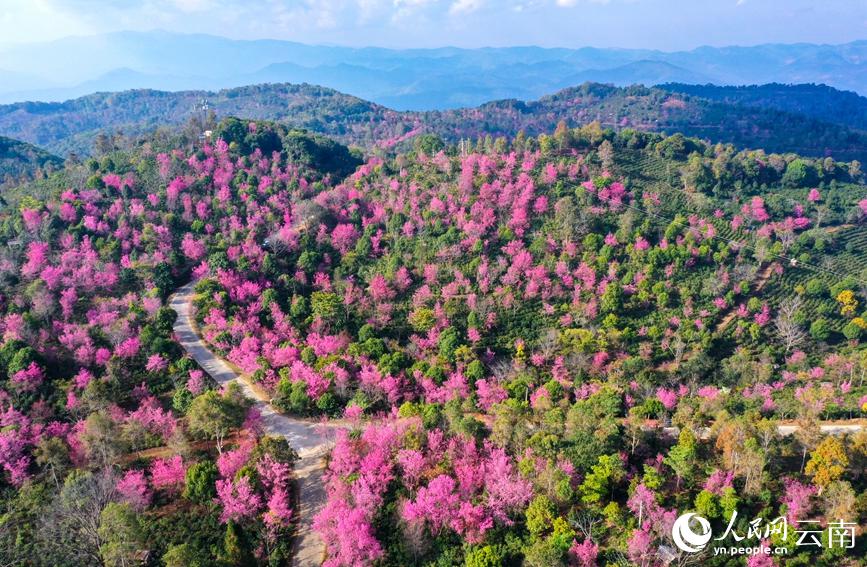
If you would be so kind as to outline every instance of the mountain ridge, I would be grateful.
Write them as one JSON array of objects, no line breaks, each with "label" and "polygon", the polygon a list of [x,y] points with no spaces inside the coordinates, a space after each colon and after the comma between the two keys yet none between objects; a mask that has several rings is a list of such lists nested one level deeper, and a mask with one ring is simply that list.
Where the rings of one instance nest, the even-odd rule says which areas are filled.
[{"label": "mountain ridge", "polygon": [[833,123],[844,124],[860,129],[867,129],[867,98],[855,92],[839,90],[822,84],[802,84],[790,85],[775,83],[761,85],[723,86],[709,84],[697,85],[674,83],[657,85],[661,89],[695,96],[720,102],[772,108],[802,114]]},{"label": "mountain ridge", "polygon": [[[794,152],[812,156],[867,160],[867,132],[782,108],[770,108],[723,102],[659,88],[625,87],[588,83],[564,89],[535,100],[505,99],[457,109],[405,113],[327,87],[281,83],[254,85],[216,91],[190,91],[170,92],[144,89],[110,93],[98,93],[60,103],[32,102],[0,105],[0,134],[27,141],[61,155],[89,153],[95,137],[101,132],[118,132],[135,136],[162,126],[179,127],[201,113],[202,100],[218,115],[279,122],[334,137],[342,142],[364,146],[388,145],[412,132],[433,133],[448,141],[489,136],[513,136],[520,131],[533,135],[554,130],[562,120],[572,127],[596,121],[605,127],[673,133],[678,132],[716,142],[732,143],[741,148],[760,148],[776,153]],[[867,115],[867,99],[855,100]]]}]

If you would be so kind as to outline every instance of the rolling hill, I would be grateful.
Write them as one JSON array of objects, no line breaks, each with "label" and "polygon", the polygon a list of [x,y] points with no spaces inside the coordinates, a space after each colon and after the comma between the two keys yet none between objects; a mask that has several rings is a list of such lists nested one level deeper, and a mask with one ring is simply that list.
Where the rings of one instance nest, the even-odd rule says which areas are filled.
[{"label": "rolling hill", "polygon": [[0,187],[10,186],[24,180],[31,179],[38,170],[48,170],[63,167],[62,159],[36,146],[13,139],[0,136]]},{"label": "rolling hill", "polygon": [[727,104],[737,104],[757,108],[771,108],[785,112],[800,114],[823,121],[863,130],[867,128],[867,98],[851,91],[841,91],[827,85],[804,84],[800,85],[785,85],[778,83],[732,87],[713,85],[693,85],[681,83],[666,83],[657,87],[667,91],[685,94]]},{"label": "rolling hill", "polygon": [[[520,130],[535,134],[551,130],[562,119],[570,125],[586,124],[595,121],[606,127],[671,133],[678,132],[715,142],[731,143],[742,148],[760,148],[776,153],[794,152],[810,156],[832,155],[838,159],[867,159],[867,133],[841,125],[828,123],[809,116],[774,109],[719,102],[688,95],[677,94],[656,88],[634,87],[619,88],[608,85],[586,83],[578,87],[566,89],[532,102],[502,101],[487,104],[478,108],[424,114],[424,124],[432,124],[432,130],[450,139],[473,134],[510,135]],[[466,132],[465,124],[473,124],[479,132]]]},{"label": "rolling hill", "polygon": [[745,86],[728,86],[688,84],[681,83],[665,83],[657,86],[667,91],[681,93],[728,104],[738,104],[752,107],[771,108],[786,112],[800,114],[824,121],[859,129],[867,129],[867,98],[851,91],[842,91],[823,84],[806,84],[790,85],[777,83]]},{"label": "rolling hill", "polygon": [[[867,160],[867,135],[864,131],[821,119],[834,117],[828,112],[797,113],[809,104],[780,108],[698,96],[659,88],[625,87],[586,83],[530,102],[508,99],[452,110],[417,112],[400,112],[327,88],[302,84],[264,84],[217,91],[189,91],[173,92],[142,90],[95,94],[60,103],[20,103],[0,106],[0,134],[27,141],[61,155],[90,153],[94,139],[101,130],[136,136],[163,126],[179,127],[195,116],[203,115],[202,102],[219,116],[271,120],[332,136],[344,142],[364,146],[390,146],[421,132],[434,133],[450,141],[466,138],[512,136],[521,130],[531,135],[553,130],[561,120],[574,127],[595,121],[606,127],[685,134],[744,148],[762,148],[771,152],[794,152],[810,156],[831,156],[844,160]],[[864,112],[863,98],[854,100],[860,112]],[[798,86],[774,88],[798,90]]]},{"label": "rolling hill", "polygon": [[396,114],[382,107],[333,90],[307,85],[282,84],[253,86],[215,92],[201,91],[170,92],[150,90],[135,90],[116,93],[99,93],[60,103],[31,102],[0,106],[0,133],[25,140],[63,154],[72,152],[87,154],[96,135],[102,130],[121,131],[129,135],[141,134],[162,126],[178,126],[201,113],[203,99],[221,116],[236,116],[254,119],[274,119],[346,140],[361,141],[380,135],[375,125],[385,122],[387,117]]}]

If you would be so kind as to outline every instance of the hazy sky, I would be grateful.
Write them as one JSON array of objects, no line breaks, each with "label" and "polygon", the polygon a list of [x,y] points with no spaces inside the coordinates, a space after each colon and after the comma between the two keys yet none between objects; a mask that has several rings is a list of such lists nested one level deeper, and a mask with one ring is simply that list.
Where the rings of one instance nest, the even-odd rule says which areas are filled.
[{"label": "hazy sky", "polygon": [[842,43],[867,37],[867,0],[0,0],[0,42],[16,43],[131,29],[136,30],[163,29],[181,32],[201,32],[243,39],[274,38],[316,43],[402,47],[513,45],[635,47],[676,50],[705,45],[747,45],[771,42]]}]

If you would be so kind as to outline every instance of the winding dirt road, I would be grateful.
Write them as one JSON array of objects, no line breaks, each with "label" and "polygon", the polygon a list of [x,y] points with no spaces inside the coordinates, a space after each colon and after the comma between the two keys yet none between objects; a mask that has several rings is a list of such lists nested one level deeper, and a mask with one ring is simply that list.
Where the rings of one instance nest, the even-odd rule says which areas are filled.
[{"label": "winding dirt road", "polygon": [[170,299],[169,305],[179,315],[173,328],[180,344],[204,370],[220,384],[237,381],[245,395],[252,399],[260,412],[267,433],[285,437],[301,457],[294,467],[298,490],[298,522],[293,555],[293,565],[304,567],[321,565],[324,555],[324,546],[317,534],[312,530],[313,519],[326,500],[322,477],[324,470],[324,457],[331,445],[333,428],[322,424],[289,417],[279,413],[271,406],[265,395],[251,387],[230,365],[209,349],[196,332],[192,316],[193,282],[180,288]]}]

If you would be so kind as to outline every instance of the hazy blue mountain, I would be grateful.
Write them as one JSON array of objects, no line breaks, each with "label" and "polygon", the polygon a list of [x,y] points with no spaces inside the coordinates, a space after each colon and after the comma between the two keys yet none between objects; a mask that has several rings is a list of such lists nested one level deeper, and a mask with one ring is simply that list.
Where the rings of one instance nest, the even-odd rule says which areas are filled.
[{"label": "hazy blue mountain", "polygon": [[575,84],[587,82],[609,83],[618,86],[626,86],[634,84],[655,85],[663,82],[670,83],[704,84],[710,82],[707,76],[663,61],[647,60],[641,60],[609,69],[590,70],[578,73],[570,83]]},{"label": "hazy blue mountain", "polygon": [[400,110],[429,110],[473,106],[501,98],[535,99],[567,86],[592,81],[619,85],[677,83],[732,85],[778,83],[823,83],[842,89],[867,94],[867,41],[836,45],[791,44],[742,47],[705,47],[679,52],[627,49],[518,47],[470,49],[452,48],[398,50],[307,45],[279,40],[244,41],[199,34],[155,32],[121,32],[0,48],[0,93],[0,103],[27,100],[61,101],[94,92],[139,88],[170,90],[227,88],[262,82],[306,82],[319,84]]},{"label": "hazy blue mountain", "polygon": [[11,71],[0,68],[0,91],[6,92],[25,91],[30,89],[47,88],[57,87],[57,84],[35,75],[23,72]]},{"label": "hazy blue mountain", "polygon": [[119,68],[103,74],[98,77],[73,86],[36,89],[24,89],[0,95],[0,101],[60,101],[73,99],[97,92],[116,92],[128,90],[149,88],[170,91],[177,91],[202,88],[211,88],[220,81],[195,76],[155,75],[143,73],[129,68]]}]

